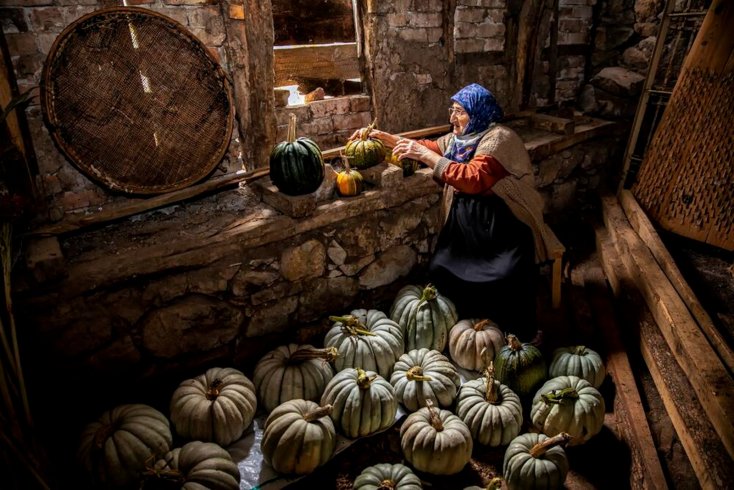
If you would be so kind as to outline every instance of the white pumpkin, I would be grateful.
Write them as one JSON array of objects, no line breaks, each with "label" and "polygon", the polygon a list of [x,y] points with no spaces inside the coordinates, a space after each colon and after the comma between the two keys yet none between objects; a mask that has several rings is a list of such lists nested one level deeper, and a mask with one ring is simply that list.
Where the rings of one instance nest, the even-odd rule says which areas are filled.
[{"label": "white pumpkin", "polygon": [[389,427],[394,423],[397,412],[398,404],[392,385],[383,378],[373,371],[348,368],[336,374],[326,387],[321,400],[321,405],[333,405],[331,416],[336,426],[346,437],[353,438],[367,436],[385,429]]},{"label": "white pumpkin", "polygon": [[283,402],[293,399],[319,400],[327,384],[333,377],[333,369],[330,363],[338,356],[335,348],[317,349],[310,345],[291,344],[280,346],[269,352],[259,360],[254,369],[253,380],[260,404],[268,413]]},{"label": "white pumpkin", "polygon": [[461,383],[460,377],[456,368],[449,359],[438,351],[423,348],[412,350],[402,355],[396,363],[390,381],[394,388],[398,401],[403,404],[408,411],[413,412],[426,405],[426,400],[430,400],[437,406],[447,408],[452,405],[456,397],[458,389]]},{"label": "white pumpkin", "polygon": [[171,419],[178,434],[185,439],[214,442],[222,446],[226,446],[239,439],[252,421],[257,407],[257,402],[253,383],[238,369],[213,367],[209,369],[203,374],[192,379],[184,380],[174,392],[170,404]]},{"label": "white pumpkin", "polygon": [[406,465],[398,464],[381,463],[365,468],[355,480],[352,490],[421,490],[423,487],[420,479]]},{"label": "white pumpkin", "polygon": [[329,319],[335,322],[331,329],[326,334],[324,343],[326,347],[335,347],[338,352],[334,365],[337,372],[347,368],[358,368],[374,371],[383,377],[389,377],[395,363],[404,350],[403,334],[399,324],[389,319],[382,311],[358,309],[353,311],[348,315],[340,317],[333,316]]},{"label": "white pumpkin", "polygon": [[570,438],[568,434],[562,433],[550,438],[543,434],[533,433],[524,433],[512,440],[505,451],[503,463],[503,475],[510,490],[554,490],[562,488],[569,469],[569,464],[564,447]]},{"label": "white pumpkin", "polygon": [[487,320],[468,319],[461,320],[453,326],[449,332],[449,355],[457,365],[465,369],[483,372],[486,366],[482,352],[489,359],[494,359],[496,355],[505,344],[505,336],[494,322]]}]

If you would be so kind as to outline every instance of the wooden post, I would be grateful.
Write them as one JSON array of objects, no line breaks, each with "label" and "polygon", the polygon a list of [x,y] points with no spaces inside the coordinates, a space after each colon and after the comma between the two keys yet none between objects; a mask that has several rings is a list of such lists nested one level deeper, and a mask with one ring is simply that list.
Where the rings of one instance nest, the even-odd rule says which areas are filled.
[{"label": "wooden post", "polygon": [[255,168],[268,166],[270,150],[276,142],[276,123],[274,111],[274,87],[273,52],[274,36],[271,0],[245,0],[243,1],[225,0],[220,4],[227,37],[225,44],[228,61],[228,70],[231,75],[234,87],[235,106],[240,138],[245,153],[246,169],[251,170]]}]

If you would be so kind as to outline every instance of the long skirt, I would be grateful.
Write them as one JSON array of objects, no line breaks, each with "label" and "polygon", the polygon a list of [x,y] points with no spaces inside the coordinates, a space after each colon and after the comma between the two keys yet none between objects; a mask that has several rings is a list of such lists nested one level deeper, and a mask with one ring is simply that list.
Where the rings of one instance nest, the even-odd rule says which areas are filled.
[{"label": "long skirt", "polygon": [[458,194],[454,197],[447,221],[439,235],[436,248],[429,265],[429,277],[440,293],[454,302],[460,319],[489,319],[495,322],[505,334],[511,333],[517,336],[521,342],[530,342],[537,332],[536,311],[536,284],[538,273],[534,258],[534,239],[531,229],[515,217],[502,199],[495,195],[485,196]]}]

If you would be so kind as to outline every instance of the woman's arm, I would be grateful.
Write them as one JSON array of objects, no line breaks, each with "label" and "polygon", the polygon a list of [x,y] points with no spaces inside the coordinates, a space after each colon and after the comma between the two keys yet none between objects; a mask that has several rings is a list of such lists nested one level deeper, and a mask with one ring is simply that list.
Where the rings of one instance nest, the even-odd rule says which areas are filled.
[{"label": "woman's arm", "polygon": [[450,185],[459,191],[468,194],[490,194],[492,188],[497,181],[509,175],[507,171],[496,158],[490,155],[476,155],[472,160],[465,164],[453,162],[449,161],[446,165],[439,164],[439,168],[434,168],[434,177],[435,177]]}]

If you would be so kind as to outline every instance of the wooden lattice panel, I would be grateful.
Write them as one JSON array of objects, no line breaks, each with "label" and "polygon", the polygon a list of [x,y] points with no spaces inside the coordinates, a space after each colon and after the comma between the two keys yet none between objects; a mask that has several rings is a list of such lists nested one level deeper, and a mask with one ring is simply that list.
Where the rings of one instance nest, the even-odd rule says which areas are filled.
[{"label": "wooden lattice panel", "polygon": [[61,151],[87,176],[115,191],[143,194],[155,194],[181,189],[206,177],[221,160],[228,146],[233,124],[234,112],[229,86],[222,69],[203,44],[182,26],[170,18],[147,9],[128,7],[117,7],[93,12],[72,23],[56,39],[46,61],[42,78],[42,107],[49,132]]},{"label": "wooden lattice panel", "polygon": [[734,250],[734,73],[718,75],[704,69],[684,69],[664,117],[655,134],[632,190],[641,205],[660,226],[672,232],[729,250]]}]

